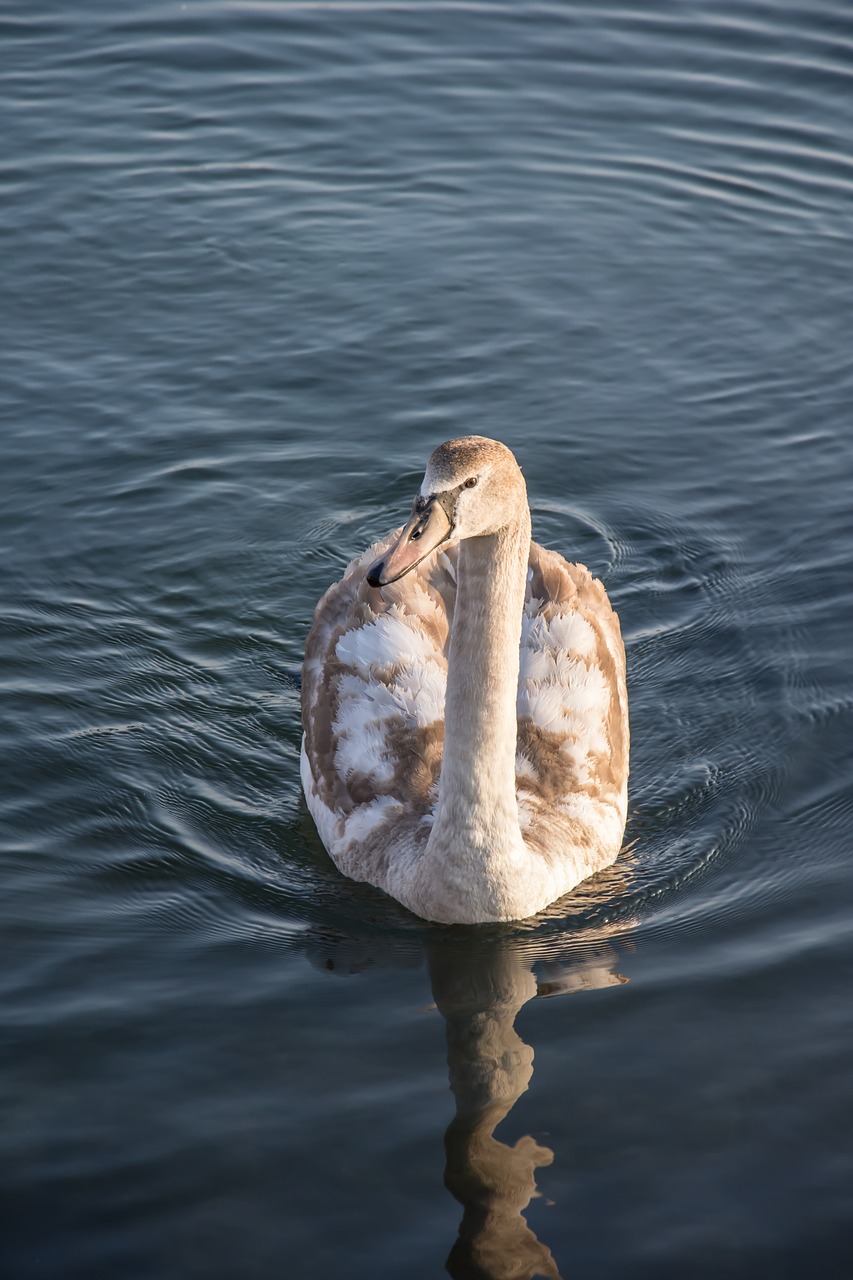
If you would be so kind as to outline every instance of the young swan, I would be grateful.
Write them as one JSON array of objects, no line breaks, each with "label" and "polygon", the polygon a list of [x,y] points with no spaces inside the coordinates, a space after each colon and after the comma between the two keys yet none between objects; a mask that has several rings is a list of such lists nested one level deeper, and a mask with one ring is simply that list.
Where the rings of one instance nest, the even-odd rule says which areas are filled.
[{"label": "young swan", "polygon": [[624,651],[618,622],[602,585],[587,570],[532,542],[525,481],[511,451],[495,440],[472,436],[445,442],[432,454],[408,523],[360,556],[319,602],[306,646],[302,693],[303,727],[302,778],[306,799],[324,844],[342,873],[379,887],[421,917],[446,924],[517,920],[534,914],[618,857],[626,818],[629,739]]}]

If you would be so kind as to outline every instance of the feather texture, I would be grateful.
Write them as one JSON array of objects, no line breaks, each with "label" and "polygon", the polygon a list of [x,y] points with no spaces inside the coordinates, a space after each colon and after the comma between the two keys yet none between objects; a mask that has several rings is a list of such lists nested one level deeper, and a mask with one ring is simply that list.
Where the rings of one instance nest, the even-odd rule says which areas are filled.
[{"label": "feather texture", "polygon": [[[485,560],[486,536],[443,544],[394,581],[373,587],[367,579],[407,538],[399,530],[357,558],[318,603],[306,648],[303,681],[303,787],[322,840],[343,873],[378,886],[426,918],[455,921],[521,918],[542,908],[615,859],[620,848],[627,807],[628,723],[624,652],[619,625],[602,584],[585,569],[530,541],[526,494],[515,543],[520,549],[517,623],[505,619],[501,591],[483,608],[495,567],[510,563],[508,582],[513,581],[512,554],[498,538]],[[484,722],[471,730],[474,749],[445,756],[449,663],[455,660],[456,735],[464,737],[470,717]],[[500,697],[496,684],[512,682],[507,694],[515,707],[514,743],[505,744]],[[506,612],[515,609],[507,589]]]}]

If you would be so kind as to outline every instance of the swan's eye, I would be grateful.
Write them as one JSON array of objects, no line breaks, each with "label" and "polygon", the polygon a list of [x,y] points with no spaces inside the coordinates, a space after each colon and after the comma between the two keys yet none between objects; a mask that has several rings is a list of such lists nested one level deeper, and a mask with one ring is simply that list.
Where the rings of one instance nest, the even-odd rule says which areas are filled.
[{"label": "swan's eye", "polygon": [[464,483],[464,487],[469,488],[469,489],[475,487],[478,483],[478,476],[474,476],[467,479]]}]

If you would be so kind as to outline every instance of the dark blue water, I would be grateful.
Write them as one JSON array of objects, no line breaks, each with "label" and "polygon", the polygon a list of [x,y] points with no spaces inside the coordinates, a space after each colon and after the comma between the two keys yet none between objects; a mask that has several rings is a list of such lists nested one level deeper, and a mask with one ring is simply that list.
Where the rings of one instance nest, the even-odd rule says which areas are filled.
[{"label": "dark blue water", "polygon": [[[0,837],[1,1271],[15,1280],[261,1277],[527,1277],[845,1277],[853,1265],[853,573],[853,13],[842,0],[595,3],[107,3],[9,0],[0,11],[0,420]],[[470,431],[504,439],[524,464],[537,538],[603,576],[627,637],[633,744],[628,848],[616,866],[530,923],[502,929],[438,929],[336,872],[321,847],[298,791],[300,655],[315,601],[356,552],[402,519],[435,444]]]}]

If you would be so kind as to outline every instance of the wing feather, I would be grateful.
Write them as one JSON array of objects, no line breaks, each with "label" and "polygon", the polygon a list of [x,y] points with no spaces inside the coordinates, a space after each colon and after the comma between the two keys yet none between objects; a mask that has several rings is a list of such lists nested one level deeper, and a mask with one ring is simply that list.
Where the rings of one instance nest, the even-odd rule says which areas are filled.
[{"label": "wing feather", "polygon": [[[443,745],[447,660],[456,588],[456,548],[451,545],[396,583],[378,590],[366,584],[365,569],[388,548],[398,531],[360,556],[319,602],[306,648],[303,676],[303,780],[308,801],[324,841],[341,870],[356,879],[386,883],[392,850],[395,862],[417,858],[427,841],[437,795]],[[529,849],[550,861],[578,858],[578,879],[595,869],[596,850],[618,847],[627,809],[628,727],[624,653],[618,619],[601,584],[585,568],[531,542],[527,593],[522,624],[518,694],[517,792],[522,833]]]},{"label": "wing feather", "polygon": [[594,846],[606,847],[601,834],[611,829],[619,842],[627,808],[628,728],[624,651],[619,625],[603,587],[582,564],[570,564],[557,554],[532,543],[528,587],[522,630],[518,706],[517,787],[521,828],[528,846],[548,857],[567,856],[574,846],[588,859]]},{"label": "wing feather", "polygon": [[372,589],[365,580],[366,567],[386,550],[396,533],[360,556],[319,602],[306,646],[302,693],[304,730],[303,771],[309,806],[339,867],[354,878],[375,880],[389,856],[390,843],[415,856],[426,841],[437,792],[443,742],[448,642],[455,594],[455,551],[452,547],[391,586]]}]

